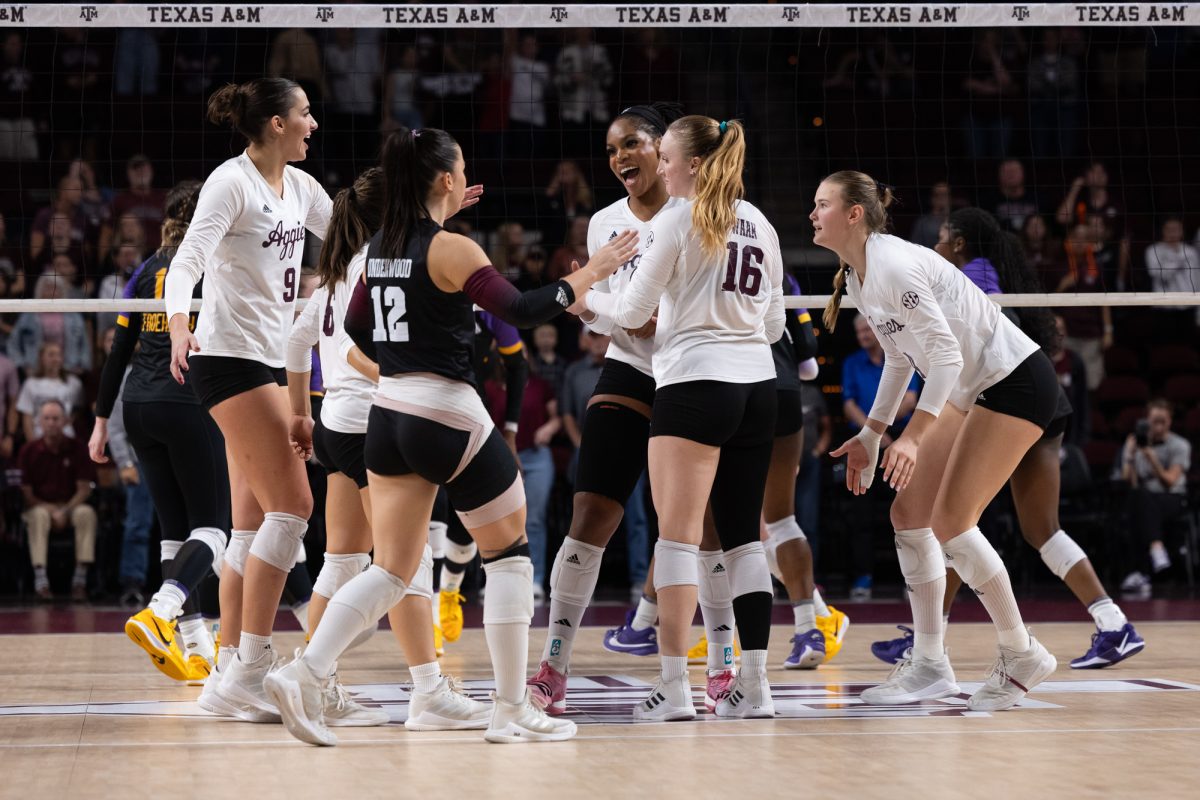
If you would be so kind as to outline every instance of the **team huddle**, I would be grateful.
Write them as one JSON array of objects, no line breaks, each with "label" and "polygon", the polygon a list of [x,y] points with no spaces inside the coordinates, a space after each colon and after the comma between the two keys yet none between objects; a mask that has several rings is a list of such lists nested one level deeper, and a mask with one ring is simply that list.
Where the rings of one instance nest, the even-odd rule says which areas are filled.
[{"label": "team huddle", "polygon": [[[443,229],[448,217],[480,201],[482,187],[468,185],[462,148],[442,129],[397,130],[384,141],[380,162],[331,200],[317,181],[287,163],[304,159],[316,124],[303,91],[289,80],[269,78],[220,89],[209,101],[209,117],[240,130],[250,146],[199,183],[177,186],[168,204],[163,247],[130,282],[127,296],[166,299],[166,328],[123,315],[96,411],[105,420],[118,393],[163,527],[163,585],[125,630],[170,678],[204,681],[198,704],[213,714],[254,722],[281,722],[302,742],[336,745],[333,727],[384,725],[387,714],[356,704],[338,681],[337,661],[388,617],[413,678],[408,730],[481,730],[490,742],[560,741],[574,737],[567,687],[572,647],[596,587],[602,557],[645,470],[660,526],[650,574],[638,609],[605,638],[611,650],[661,656],[661,676],[632,715],[644,722],[693,719],[688,650],[706,663],[705,707],[718,717],[774,717],[767,666],[775,577],[786,589],[796,617],[787,669],[814,669],[839,652],[850,621],[814,590],[812,552],[795,516],[795,480],[803,449],[800,382],[816,377],[816,341],[807,311],[786,311],[783,296],[800,291],[785,269],[775,226],[742,196],[746,141],[741,123],[685,114],[676,103],[632,106],[613,119],[606,136],[608,164],[628,195],[592,217],[586,265],[548,285],[522,293],[497,272],[475,241]],[[824,325],[835,328],[843,296],[851,298],[885,347],[884,375],[865,427],[831,454],[846,459],[846,489],[861,495],[879,475],[897,491],[890,515],[915,623],[904,638],[872,647],[896,668],[884,682],[861,693],[864,703],[893,706],[960,693],[942,640],[954,586],[970,585],[996,625],[999,654],[969,709],[1007,710],[1056,670],[1057,661],[1025,628],[1004,564],[977,526],[984,509],[1010,479],[1024,534],[1098,622],[1091,648],[1072,667],[1105,667],[1139,652],[1145,644],[1102,588],[1083,551],[1057,524],[1057,461],[1040,457],[1058,444],[1071,411],[1046,354],[1039,314],[1006,315],[960,266],[968,256],[995,264],[988,285],[1018,292],[1024,267],[994,223],[970,214],[950,217],[936,252],[886,234],[890,189],[860,172],[843,171],[820,182],[811,216],[815,242],[841,260]],[[524,490],[513,446],[525,373],[519,333],[567,312],[612,341],[584,417],[571,525],[550,574],[550,622],[541,663],[529,678],[528,649],[534,594]],[[315,456],[328,473],[327,546],[305,621],[308,645],[286,664],[272,648],[272,624],[291,572],[296,571],[313,506],[304,463]],[[496,685],[489,704],[469,698],[439,666],[440,635],[456,639],[463,619],[455,601],[463,569],[478,554],[487,580],[482,619]],[[508,368],[508,423],[498,430],[482,399],[481,363],[494,342]],[[306,229],[322,238],[317,289],[298,319],[294,313]],[[904,434],[880,453],[880,443],[915,372],[925,383]],[[220,641],[211,645],[194,607],[219,575]],[[308,389],[316,346],[326,395],[315,422]],[[688,648],[697,604],[705,622],[705,640]],[[102,460],[107,427],[100,422],[90,446]]]}]

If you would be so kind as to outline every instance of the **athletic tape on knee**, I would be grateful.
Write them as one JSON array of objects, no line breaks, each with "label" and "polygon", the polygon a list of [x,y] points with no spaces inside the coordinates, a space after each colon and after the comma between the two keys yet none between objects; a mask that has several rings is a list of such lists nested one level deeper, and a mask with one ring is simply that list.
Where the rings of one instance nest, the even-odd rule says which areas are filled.
[{"label": "athletic tape on knee", "polygon": [[225,553],[224,562],[230,566],[237,575],[244,576],[246,560],[257,532],[245,530],[233,530]]},{"label": "athletic tape on knee", "polygon": [[323,565],[313,587],[313,592],[330,600],[338,590],[353,578],[367,569],[371,564],[371,559],[368,553],[340,554],[325,553]]},{"label": "athletic tape on knee", "polygon": [[568,537],[564,541],[554,560],[550,578],[550,598],[586,608],[590,603],[597,584],[604,548],[591,545]]},{"label": "athletic tape on knee", "polygon": [[299,562],[303,546],[303,538],[307,528],[307,521],[297,516],[281,512],[267,512],[261,525],[250,547],[250,554],[273,567],[287,573]]},{"label": "athletic tape on knee", "polygon": [[942,545],[943,549],[964,583],[973,588],[979,586],[1006,569],[1004,564],[992,545],[991,545],[976,526],[955,537]]},{"label": "athletic tape on knee", "polygon": [[478,551],[477,545],[473,541],[466,545],[459,544],[451,540],[447,540],[445,547],[445,557],[447,561],[461,565],[469,564],[475,557]]},{"label": "athletic tape on knee", "polygon": [[160,543],[160,561],[165,562],[172,560],[176,555],[183,544],[183,541],[162,540]]},{"label": "athletic tape on knee", "polygon": [[487,589],[484,601],[484,625],[518,623],[529,624],[533,614],[533,568],[531,560],[526,556],[520,555],[485,563],[484,568],[487,578]]},{"label": "athletic tape on knee", "polygon": [[447,533],[448,527],[445,522],[431,521],[428,527],[428,539],[432,554],[432,558],[436,559],[445,558],[447,543]]},{"label": "athletic tape on knee", "polygon": [[769,542],[775,547],[789,541],[803,541],[807,538],[793,515],[786,518],[767,524],[766,528]]},{"label": "athletic tape on knee", "polygon": [[330,602],[330,606],[339,605],[351,610],[361,617],[363,626],[374,625],[384,614],[401,600],[408,587],[403,580],[377,565],[372,565],[365,571],[354,577],[341,588]]},{"label": "athletic tape on knee", "polygon": [[654,584],[656,591],[666,587],[684,585],[699,585],[698,560],[699,546],[659,538],[654,549]]},{"label": "athletic tape on knee", "polygon": [[703,606],[722,608],[731,605],[733,597],[727,568],[724,562],[724,553],[720,550],[698,552],[698,601]]},{"label": "athletic tape on knee", "polygon": [[1074,565],[1087,558],[1086,554],[1078,544],[1063,530],[1059,530],[1041,547],[1039,551],[1044,562],[1051,571],[1060,579],[1064,579]]},{"label": "athletic tape on knee", "polygon": [[431,548],[426,545],[418,568],[404,596],[416,596],[432,600],[433,592],[433,560]]},{"label": "athletic tape on knee", "polygon": [[931,528],[895,530],[895,544],[900,568],[906,583],[910,586],[920,585],[934,581],[946,575],[946,558]]},{"label": "athletic tape on knee", "polygon": [[764,551],[761,542],[751,542],[724,552],[724,561],[727,571],[731,595],[731,599],[758,592],[772,594],[773,589]]}]

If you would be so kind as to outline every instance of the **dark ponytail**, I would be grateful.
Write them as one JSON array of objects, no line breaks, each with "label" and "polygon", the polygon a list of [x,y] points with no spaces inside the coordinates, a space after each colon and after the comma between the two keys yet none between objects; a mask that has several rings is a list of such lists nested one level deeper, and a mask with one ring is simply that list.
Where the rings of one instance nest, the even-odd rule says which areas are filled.
[{"label": "dark ponytail", "polygon": [[296,82],[283,78],[270,77],[257,79],[241,84],[227,84],[212,94],[209,99],[207,113],[209,121],[218,126],[228,126],[238,131],[250,142],[261,142],[266,125],[275,116],[286,117],[295,101],[294,92],[301,87]]},{"label": "dark ponytail", "polygon": [[384,214],[381,227],[383,247],[386,253],[396,256],[403,252],[409,235],[417,228],[420,219],[430,215],[425,201],[436,178],[442,173],[453,172],[459,153],[459,146],[452,136],[440,129],[424,128],[415,131],[402,128],[387,136],[382,148],[381,160],[385,185],[384,194]]},{"label": "dark ponytail", "polygon": [[[970,259],[986,258],[996,271],[1001,291],[1007,294],[1038,294],[1044,291],[1038,276],[1026,259],[1023,246],[1016,236],[1001,229],[995,218],[987,211],[972,206],[952,211],[945,224],[952,237],[964,239],[966,254]],[[1014,309],[1023,331],[1043,349],[1052,350],[1057,339],[1057,331],[1052,314],[1047,308],[1022,308]]]},{"label": "dark ponytail", "polygon": [[350,187],[342,190],[335,196],[328,228],[320,253],[316,271],[322,287],[333,286],[345,280],[349,263],[353,257],[371,238],[381,226],[384,198],[383,172],[379,167],[372,167],[363,172]]},{"label": "dark ponytail", "polygon": [[197,180],[185,180],[178,184],[168,192],[164,207],[164,219],[161,226],[161,243],[158,253],[171,256],[182,241],[193,217],[198,201],[198,197],[203,184]]}]

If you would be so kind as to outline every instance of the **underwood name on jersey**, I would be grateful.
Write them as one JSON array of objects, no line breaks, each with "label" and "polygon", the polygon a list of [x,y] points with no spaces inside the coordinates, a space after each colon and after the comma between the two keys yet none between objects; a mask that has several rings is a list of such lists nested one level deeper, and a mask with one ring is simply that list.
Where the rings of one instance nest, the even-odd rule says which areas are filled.
[{"label": "underwood name on jersey", "polygon": [[410,278],[413,264],[412,259],[404,259],[369,259],[367,267],[367,273],[369,278]]},{"label": "underwood name on jersey", "polygon": [[305,241],[305,227],[303,223],[298,221],[293,229],[284,230],[283,222],[279,221],[274,229],[269,233],[266,241],[262,242],[262,247],[266,249],[275,244],[280,247],[279,261],[283,261],[292,257],[296,244]]},{"label": "underwood name on jersey", "polygon": [[754,239],[758,238],[754,222],[738,218],[734,227],[733,234],[745,238]]}]

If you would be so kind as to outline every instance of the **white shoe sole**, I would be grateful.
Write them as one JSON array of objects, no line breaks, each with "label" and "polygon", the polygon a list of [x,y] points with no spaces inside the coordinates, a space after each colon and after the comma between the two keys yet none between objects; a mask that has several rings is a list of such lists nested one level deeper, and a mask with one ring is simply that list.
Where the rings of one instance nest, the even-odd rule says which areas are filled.
[{"label": "white shoe sole", "polygon": [[416,731],[486,730],[490,723],[491,710],[481,719],[468,720],[454,719],[423,711],[418,717],[411,717],[405,721],[404,726],[407,730]]},{"label": "white shoe sole", "polygon": [[244,721],[258,724],[269,723],[273,724],[281,721],[279,711],[273,706],[269,706],[238,687],[224,688],[224,680],[221,686],[217,687],[215,694],[221,701],[233,711],[233,716]]},{"label": "white shoe sole", "polygon": [[303,711],[303,705],[300,686],[293,681],[283,679],[270,674],[264,681],[264,690],[280,710],[282,721],[289,733],[298,740],[318,746],[335,746],[338,740],[331,733],[323,732],[309,721]]},{"label": "white shoe sole", "polygon": [[217,716],[236,719],[242,719],[237,709],[225,702],[215,691],[203,692],[197,700],[197,705],[203,710]]},{"label": "white shoe sole", "polygon": [[772,718],[775,716],[775,710],[773,704],[769,706],[740,706],[735,709],[729,709],[728,703],[718,703],[713,713],[716,717],[726,718],[749,719]]},{"label": "white shoe sole", "polygon": [[574,723],[570,723],[569,727],[565,726],[550,733],[532,731],[512,724],[500,729],[488,729],[483,736],[485,740],[492,743],[513,743],[518,744],[542,742],[553,742],[569,740],[576,735],[577,729]]},{"label": "white shoe sole", "polygon": [[925,700],[933,700],[956,696],[960,693],[960,687],[955,683],[942,679],[926,687],[910,693],[881,696],[869,689],[860,694],[860,700],[865,704],[878,706],[911,704]]},{"label": "white shoe sole", "polygon": [[809,670],[816,669],[825,659],[825,652],[810,650],[796,664],[785,662],[783,665],[784,669],[793,670]]},{"label": "white shoe sole", "polygon": [[670,707],[662,711],[643,712],[639,706],[634,708],[633,717],[634,722],[645,723],[680,721],[693,720],[698,715],[694,706],[680,707]]},{"label": "white shoe sole", "polygon": [[325,717],[325,725],[330,728],[339,727],[376,727],[386,725],[391,721],[389,715],[384,712],[369,711],[346,717]]},{"label": "white shoe sole", "polygon": [[967,708],[972,711],[985,711],[990,712],[1007,710],[1013,707],[1033,689],[1056,671],[1057,667],[1057,659],[1047,651],[1049,659],[1036,674],[1025,683],[1025,691],[1006,697],[1001,703],[993,704],[973,703],[975,695],[968,699]]}]

